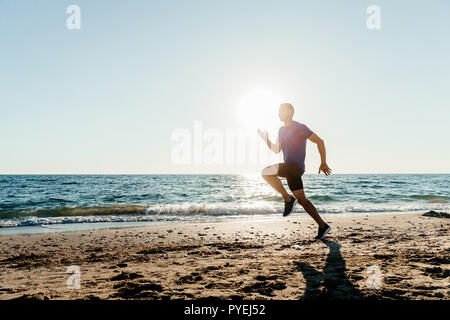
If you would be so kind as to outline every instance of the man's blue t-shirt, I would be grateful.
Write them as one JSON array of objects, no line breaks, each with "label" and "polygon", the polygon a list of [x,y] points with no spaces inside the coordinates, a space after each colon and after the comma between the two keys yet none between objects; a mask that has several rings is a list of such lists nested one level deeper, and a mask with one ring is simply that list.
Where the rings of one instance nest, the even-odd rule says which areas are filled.
[{"label": "man's blue t-shirt", "polygon": [[301,169],[305,172],[305,164],[304,164],[306,152],[306,144],[307,140],[313,132],[305,125],[295,121],[289,126],[284,126],[279,129],[279,139],[283,153],[285,163],[293,162],[298,164]]}]

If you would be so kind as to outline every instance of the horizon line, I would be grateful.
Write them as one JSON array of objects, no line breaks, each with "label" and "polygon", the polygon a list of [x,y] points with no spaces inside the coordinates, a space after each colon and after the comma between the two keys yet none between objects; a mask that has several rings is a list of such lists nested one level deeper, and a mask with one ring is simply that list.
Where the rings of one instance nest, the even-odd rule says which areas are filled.
[{"label": "horizon line", "polygon": [[[15,175],[253,175],[251,174],[259,175],[259,172],[249,172],[245,173],[241,172],[227,173],[217,173],[211,172],[213,173],[0,173],[0,176]],[[358,173],[333,173],[330,175],[344,175],[367,174],[381,174],[385,175],[394,174],[400,175],[425,174],[431,175],[432,174],[450,174],[450,172],[397,172],[360,172]],[[318,173],[303,173],[309,175],[318,175]]]}]

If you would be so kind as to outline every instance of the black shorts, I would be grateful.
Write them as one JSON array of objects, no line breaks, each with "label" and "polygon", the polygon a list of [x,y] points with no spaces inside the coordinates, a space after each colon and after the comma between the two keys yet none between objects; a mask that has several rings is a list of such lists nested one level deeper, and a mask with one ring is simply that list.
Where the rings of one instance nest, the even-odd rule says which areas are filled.
[{"label": "black shorts", "polygon": [[277,176],[286,178],[290,190],[293,191],[301,189],[303,189],[303,184],[301,176],[303,175],[304,171],[295,163],[279,163],[278,166]]},{"label": "black shorts", "polygon": [[288,185],[290,190],[293,191],[301,189],[303,189],[303,184],[301,176],[303,175],[304,171],[295,163],[279,163],[279,166],[277,175],[280,177],[285,177],[287,180]]}]

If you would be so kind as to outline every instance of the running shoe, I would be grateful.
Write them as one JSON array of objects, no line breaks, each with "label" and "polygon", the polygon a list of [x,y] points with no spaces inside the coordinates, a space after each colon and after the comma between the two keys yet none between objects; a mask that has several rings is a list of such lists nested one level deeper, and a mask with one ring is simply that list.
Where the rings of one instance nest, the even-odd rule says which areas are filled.
[{"label": "running shoe", "polygon": [[331,231],[331,227],[327,224],[325,224],[324,228],[320,228],[319,226],[318,235],[314,238],[319,240],[323,239],[326,234]]},{"label": "running shoe", "polygon": [[293,210],[295,206],[298,202],[299,201],[295,198],[291,196],[291,200],[288,202],[285,201],[285,206],[283,216],[285,217],[289,215]]}]

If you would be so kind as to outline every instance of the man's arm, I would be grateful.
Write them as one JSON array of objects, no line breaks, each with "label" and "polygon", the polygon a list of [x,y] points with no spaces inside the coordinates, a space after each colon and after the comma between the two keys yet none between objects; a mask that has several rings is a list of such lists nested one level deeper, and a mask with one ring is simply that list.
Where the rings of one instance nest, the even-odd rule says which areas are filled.
[{"label": "man's arm", "polygon": [[267,146],[275,153],[277,154],[278,153],[281,151],[281,146],[279,140],[279,138],[277,138],[277,142],[274,144],[269,140],[267,131],[265,130],[257,129],[258,133],[262,139],[262,140],[266,142]]},{"label": "man's arm", "polygon": [[326,151],[324,141],[314,133],[313,132],[309,138],[309,140],[317,144],[321,159],[321,165],[320,165],[318,173],[320,174],[321,170],[327,176],[331,174],[331,170],[328,166],[326,162]]}]

